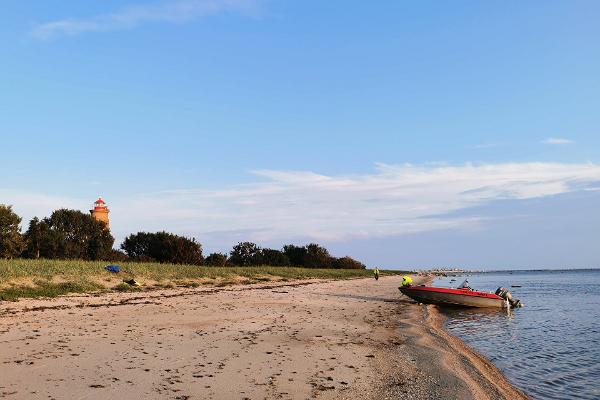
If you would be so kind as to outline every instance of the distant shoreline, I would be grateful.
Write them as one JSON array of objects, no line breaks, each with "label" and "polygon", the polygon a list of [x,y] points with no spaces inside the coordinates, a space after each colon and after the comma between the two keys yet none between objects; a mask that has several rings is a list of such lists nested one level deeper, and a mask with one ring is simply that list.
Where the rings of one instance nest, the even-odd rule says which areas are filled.
[{"label": "distant shoreline", "polygon": [[521,273],[522,272],[577,272],[600,271],[600,267],[595,268],[570,268],[548,269],[522,269],[500,270],[487,270],[481,272],[488,273],[498,273],[517,272]]},{"label": "distant shoreline", "polygon": [[463,270],[459,269],[455,270],[433,269],[414,270],[420,274],[429,274],[436,275],[445,274],[449,276],[452,275],[473,274],[486,273],[512,273],[516,272],[520,273],[533,272],[575,272],[600,271],[600,267],[581,268],[577,267],[578,268],[569,268],[527,269],[500,269],[478,270]]}]

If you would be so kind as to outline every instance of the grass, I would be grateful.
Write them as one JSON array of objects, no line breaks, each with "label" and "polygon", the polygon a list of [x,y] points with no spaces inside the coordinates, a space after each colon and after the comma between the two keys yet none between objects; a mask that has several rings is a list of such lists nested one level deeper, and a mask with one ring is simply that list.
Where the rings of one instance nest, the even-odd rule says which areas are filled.
[{"label": "grass", "polygon": [[[372,270],[309,269],[305,268],[260,266],[246,267],[213,267],[152,263],[119,263],[122,271],[118,274],[110,273],[104,269],[107,262],[99,261],[61,260],[39,260],[17,259],[15,260],[0,260],[0,300],[14,300],[27,297],[54,297],[70,293],[85,293],[99,291],[128,291],[147,290],[151,288],[168,288],[177,286],[196,287],[202,285],[223,286],[273,281],[287,281],[303,279],[349,279],[365,277],[372,277]],[[134,287],[123,283],[123,278],[134,278],[142,284],[142,288]],[[404,271],[381,270],[381,276],[404,274]]]},{"label": "grass", "polygon": [[10,285],[1,289],[0,290],[0,301],[15,301],[20,298],[47,297],[55,297],[71,293],[83,293],[97,291],[103,288],[102,287],[91,282],[61,282],[57,283],[40,280],[36,280],[33,285]]}]

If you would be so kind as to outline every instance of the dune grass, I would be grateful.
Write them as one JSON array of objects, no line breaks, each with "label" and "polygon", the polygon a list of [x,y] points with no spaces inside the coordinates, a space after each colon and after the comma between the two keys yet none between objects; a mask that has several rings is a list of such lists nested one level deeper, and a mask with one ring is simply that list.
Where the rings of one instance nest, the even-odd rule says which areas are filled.
[{"label": "dune grass", "polygon": [[[197,287],[201,285],[222,286],[273,281],[285,281],[305,279],[349,279],[365,277],[372,277],[372,270],[313,269],[292,267],[255,266],[251,267],[215,267],[151,263],[136,263],[130,262],[118,263],[122,271],[118,274],[110,273],[103,268],[109,263],[102,261],[59,260],[38,260],[16,259],[14,260],[0,260],[0,300],[14,300],[27,297],[53,297],[70,293],[84,293],[102,291],[131,291],[161,288],[170,288],[178,286]],[[134,278],[143,285],[140,289],[123,283],[124,279]],[[405,271],[381,270],[381,276],[407,273]]]},{"label": "dune grass", "polygon": [[37,280],[29,285],[10,285],[0,289],[0,301],[15,301],[21,298],[48,297],[55,297],[70,293],[81,293],[97,291],[103,288],[99,285],[92,282],[60,282],[56,283],[42,280]]}]

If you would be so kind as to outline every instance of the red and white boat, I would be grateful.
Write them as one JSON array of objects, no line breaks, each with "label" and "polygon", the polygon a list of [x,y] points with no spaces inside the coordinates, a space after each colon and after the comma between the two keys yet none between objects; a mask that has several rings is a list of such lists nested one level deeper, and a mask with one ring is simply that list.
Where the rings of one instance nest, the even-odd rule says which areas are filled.
[{"label": "red and white boat", "polygon": [[495,293],[482,292],[474,290],[468,287],[461,287],[456,289],[450,288],[435,287],[422,285],[418,286],[407,285],[399,288],[400,291],[407,296],[421,303],[456,306],[469,307],[501,308],[516,307],[521,307],[519,300],[513,299],[510,293],[505,288],[499,288]]}]

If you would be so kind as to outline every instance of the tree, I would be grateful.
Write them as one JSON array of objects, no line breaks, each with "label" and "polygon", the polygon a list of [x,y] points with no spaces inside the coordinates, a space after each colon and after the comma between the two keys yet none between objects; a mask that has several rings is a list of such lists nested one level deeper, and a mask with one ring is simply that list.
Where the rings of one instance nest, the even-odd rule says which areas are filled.
[{"label": "tree", "polygon": [[306,254],[304,258],[304,266],[308,268],[330,268],[333,262],[333,258],[330,255],[327,249],[315,243],[312,243],[306,246]]},{"label": "tree", "polygon": [[13,212],[12,207],[13,206],[0,204],[0,258],[7,258],[9,259],[20,256],[26,246],[24,239],[21,234],[20,224],[22,220],[17,214]]},{"label": "tree", "polygon": [[24,256],[28,258],[32,258],[36,259],[42,257],[50,259],[61,258],[66,258],[61,246],[62,241],[60,232],[50,229],[47,219],[40,220],[36,217],[30,221],[28,229],[25,234],[25,236],[27,247],[25,251]]},{"label": "tree", "polygon": [[36,216],[31,220],[30,220],[28,229],[25,234],[26,245],[25,256],[29,258],[34,258],[36,259],[40,257],[40,253],[42,237],[42,226],[40,221]]},{"label": "tree", "polygon": [[229,262],[235,265],[243,266],[256,265],[260,264],[259,260],[260,254],[260,249],[255,243],[249,242],[241,242],[234,246],[230,254]]},{"label": "tree", "polygon": [[125,238],[123,242],[120,247],[130,258],[137,260],[144,257],[150,258],[150,262],[155,260],[150,257],[151,252],[153,233],[139,232],[136,234],[132,234]]},{"label": "tree", "polygon": [[333,264],[333,268],[340,269],[366,269],[366,266],[360,262],[348,256],[343,257],[334,259]]},{"label": "tree", "polygon": [[283,252],[293,266],[304,266],[305,262],[305,258],[307,253],[307,250],[305,246],[297,246],[292,244],[283,246]]},{"label": "tree", "polygon": [[209,255],[205,260],[205,265],[218,267],[222,267],[226,265],[228,260],[228,259],[227,255],[222,253],[214,252]]},{"label": "tree", "polygon": [[106,259],[111,253],[114,239],[103,222],[98,221],[91,216],[76,210],[60,209],[53,212],[51,216],[40,221],[36,218],[32,219],[25,235],[27,242],[27,249],[26,256],[34,258],[41,257],[45,258],[97,260]]},{"label": "tree", "polygon": [[121,249],[130,257],[139,261],[155,261],[164,263],[201,265],[204,260],[202,254],[202,246],[193,238],[188,238],[169,233],[163,231],[154,233],[140,232],[128,236],[121,245]]},{"label": "tree", "polygon": [[265,248],[260,250],[259,260],[261,264],[271,266],[289,266],[290,262],[289,258],[281,251],[273,249]]}]

